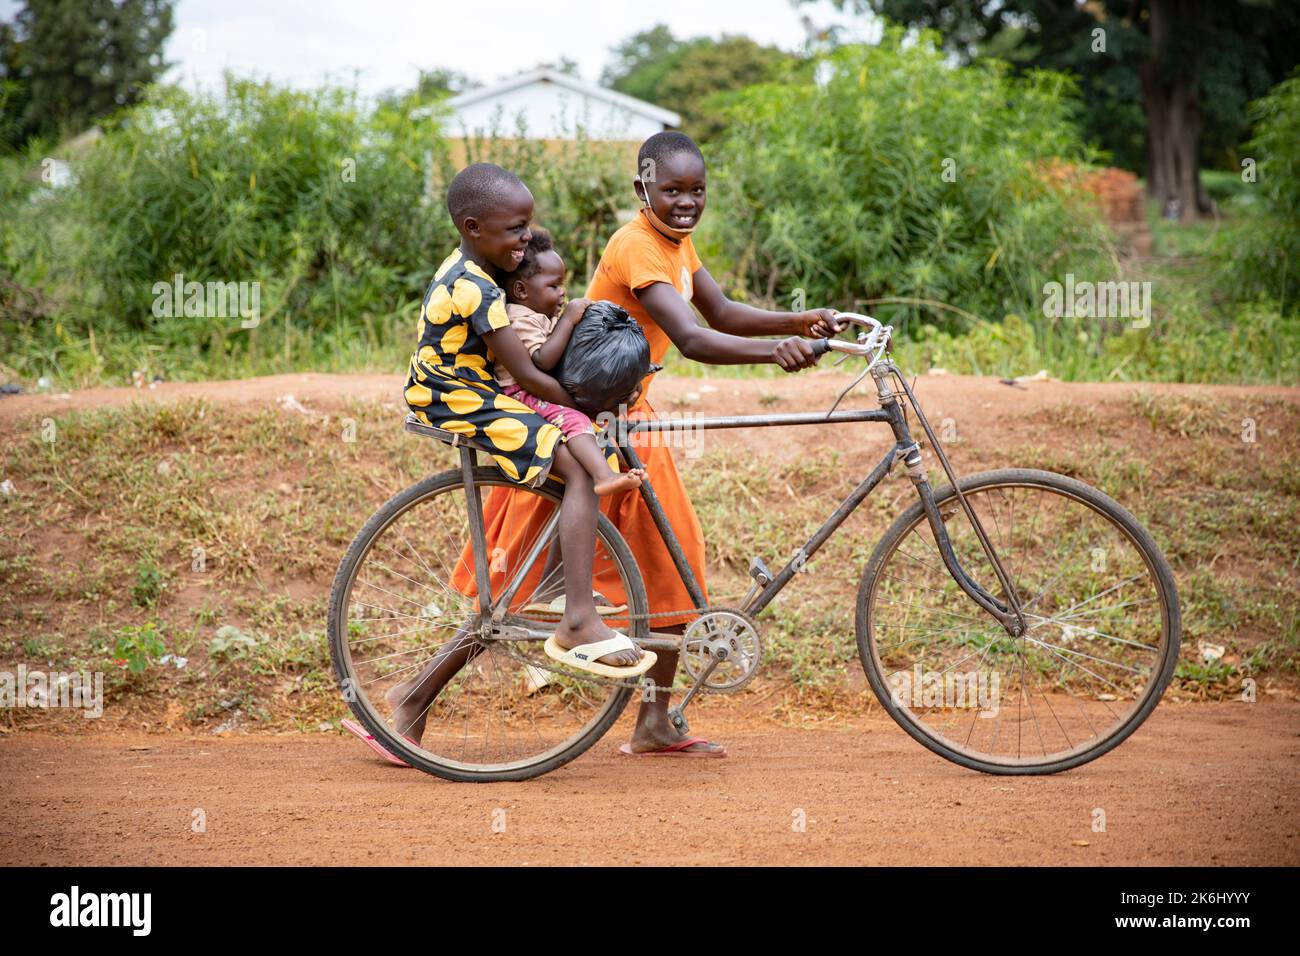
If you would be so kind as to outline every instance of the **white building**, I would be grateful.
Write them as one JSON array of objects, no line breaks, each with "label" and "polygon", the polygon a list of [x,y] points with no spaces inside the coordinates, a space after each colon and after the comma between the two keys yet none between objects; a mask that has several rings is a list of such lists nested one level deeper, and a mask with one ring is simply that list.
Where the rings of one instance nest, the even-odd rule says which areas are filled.
[{"label": "white building", "polygon": [[445,102],[444,106],[452,111],[444,129],[447,135],[468,137],[496,133],[508,137],[517,136],[522,119],[525,139],[572,140],[580,127],[589,139],[640,142],[650,135],[680,125],[680,115],[615,91],[585,83],[576,78],[553,69],[541,68],[493,85],[463,93]]}]

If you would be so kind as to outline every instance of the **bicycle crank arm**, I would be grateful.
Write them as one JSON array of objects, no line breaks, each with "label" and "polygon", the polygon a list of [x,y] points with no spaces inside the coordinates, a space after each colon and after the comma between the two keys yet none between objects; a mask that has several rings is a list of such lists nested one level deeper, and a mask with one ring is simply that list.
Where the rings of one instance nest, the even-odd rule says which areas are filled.
[{"label": "bicycle crank arm", "polygon": [[679,705],[668,712],[669,718],[675,728],[682,734],[689,734],[689,724],[684,715],[685,709],[704,685],[713,671],[724,658],[716,655],[698,676],[693,684],[686,693]]}]

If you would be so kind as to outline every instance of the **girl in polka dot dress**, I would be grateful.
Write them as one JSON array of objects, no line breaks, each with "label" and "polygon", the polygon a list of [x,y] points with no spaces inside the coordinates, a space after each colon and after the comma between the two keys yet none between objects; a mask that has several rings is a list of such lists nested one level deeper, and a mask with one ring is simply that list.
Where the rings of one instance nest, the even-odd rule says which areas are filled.
[{"label": "girl in polka dot dress", "polygon": [[494,377],[496,367],[503,364],[520,388],[546,402],[571,408],[576,402],[555,379],[539,368],[510,325],[502,283],[520,266],[532,236],[533,198],[520,179],[498,166],[479,162],[459,172],[448,189],[447,207],[463,241],[440,265],[426,294],[419,325],[419,340],[409,368],[404,398],[420,422],[469,437],[489,449],[493,461],[507,477],[523,486],[537,487],[553,470],[565,481],[558,532],[565,580],[565,612],[546,648],[547,654],[572,666],[608,676],[631,677],[646,672],[655,662],[655,654],[641,651],[626,636],[606,626],[598,615],[591,586],[598,502],[590,473],[568,447],[564,431],[503,390]]}]

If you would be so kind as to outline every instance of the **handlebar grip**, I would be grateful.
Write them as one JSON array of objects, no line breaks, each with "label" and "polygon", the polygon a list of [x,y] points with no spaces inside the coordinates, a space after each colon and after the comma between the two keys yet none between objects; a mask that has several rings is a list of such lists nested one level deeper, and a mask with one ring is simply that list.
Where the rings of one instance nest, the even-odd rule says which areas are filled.
[{"label": "handlebar grip", "polygon": [[830,338],[821,338],[813,341],[811,347],[812,351],[815,356],[821,356],[830,350]]}]

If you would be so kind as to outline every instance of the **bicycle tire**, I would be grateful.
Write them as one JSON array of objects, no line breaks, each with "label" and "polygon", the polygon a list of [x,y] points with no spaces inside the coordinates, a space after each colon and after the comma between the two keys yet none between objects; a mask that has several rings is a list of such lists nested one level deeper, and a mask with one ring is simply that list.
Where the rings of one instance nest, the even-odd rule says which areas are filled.
[{"label": "bicycle tire", "polygon": [[[456,782],[520,781],[543,775],[577,758],[599,740],[617,721],[634,690],[629,687],[610,684],[611,693],[602,710],[557,752],[549,751],[535,762],[510,768],[475,770],[430,758],[396,733],[361,693],[345,699],[356,718],[387,750],[422,771]],[[428,499],[464,486],[461,472],[457,469],[427,477],[390,498],[369,519],[355,537],[336,571],[329,602],[328,625],[331,656],[340,689],[350,677],[355,681],[348,644],[347,611],[353,580],[371,546],[400,516]],[[622,574],[635,638],[648,636],[647,610],[648,602],[641,573],[624,538],[604,514],[597,515],[597,542],[604,544]],[[473,473],[477,487],[518,487],[494,468],[477,467]],[[559,503],[564,486],[550,479],[543,486],[529,491]]]},{"label": "bicycle tire", "polygon": [[[963,493],[969,494],[1004,486],[1045,488],[1078,500],[1106,518],[1129,539],[1141,555],[1160,597],[1163,634],[1161,658],[1140,702],[1126,720],[1085,751],[1042,763],[1008,763],[977,759],[960,752],[932,734],[903,707],[899,706],[890,690],[876,641],[873,615],[875,598],[886,562],[912,529],[926,522],[923,505],[918,500],[896,519],[879,541],[863,573],[858,592],[855,624],[859,654],[870,686],[887,713],[914,739],[941,757],[968,768],[999,775],[1042,775],[1072,769],[1104,755],[1128,738],[1151,714],[1172,678],[1179,654],[1181,630],[1180,606],[1172,570],[1150,533],[1122,506],[1101,491],[1067,476],[1032,469],[1004,469],[971,475],[959,480]],[[933,492],[938,507],[956,502],[956,493],[950,484]]]}]

